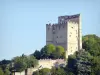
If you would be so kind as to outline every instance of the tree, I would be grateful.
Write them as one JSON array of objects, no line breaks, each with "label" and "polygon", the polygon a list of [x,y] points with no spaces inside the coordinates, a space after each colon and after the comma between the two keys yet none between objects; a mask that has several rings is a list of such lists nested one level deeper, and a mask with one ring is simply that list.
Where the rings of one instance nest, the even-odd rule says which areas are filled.
[{"label": "tree", "polygon": [[[0,62],[0,66],[2,70],[4,75],[10,75],[10,70],[11,66],[10,65],[11,61],[9,60],[5,60],[5,59],[1,61]],[[1,75],[1,74],[0,73],[0,75]]]},{"label": "tree", "polygon": [[40,75],[39,72],[40,71],[35,71],[35,73],[34,71],[32,75]]},{"label": "tree", "polygon": [[9,60],[5,60],[5,59],[1,61],[0,60],[0,65],[4,64],[2,65],[7,64],[11,63],[11,61]]},{"label": "tree", "polygon": [[21,60],[19,61],[14,62],[14,67],[16,71],[20,72],[26,69],[27,68],[27,64]]},{"label": "tree", "polygon": [[27,68],[34,67],[36,67],[38,65],[38,61],[39,60],[35,59],[35,57],[31,55],[32,56],[28,56],[27,61]]},{"label": "tree", "polygon": [[93,57],[92,62],[91,71],[92,69],[91,75],[100,75],[100,57]]},{"label": "tree", "polygon": [[80,75],[90,75],[91,71],[91,64],[92,56],[87,52],[83,50],[79,50],[81,51],[77,52],[76,59],[76,73]]},{"label": "tree", "polygon": [[49,75],[50,73],[50,69],[46,68],[44,68],[40,70],[39,73],[41,75]]},{"label": "tree", "polygon": [[38,71],[34,72],[33,71],[33,75],[50,75],[50,69],[46,68],[44,68]]},{"label": "tree", "polygon": [[34,57],[35,55],[36,59],[40,59],[41,58],[41,54],[40,51],[36,50],[33,54]]},{"label": "tree", "polygon": [[37,59],[51,58],[54,59],[60,58],[64,58],[65,60],[66,56],[65,57],[66,54],[64,48],[61,46],[57,46],[56,48],[53,44],[49,44],[47,45],[46,45],[39,51],[36,50],[33,54]]},{"label": "tree", "polygon": [[51,75],[66,75],[66,73],[64,69],[59,67],[60,68],[56,68],[54,66],[51,70]]},{"label": "tree", "polygon": [[66,75],[75,75],[73,71],[71,69],[67,67],[65,67]]},{"label": "tree", "polygon": [[50,57],[55,50],[55,46],[53,44],[49,44],[45,46],[41,49],[41,57],[44,58],[50,58]]},{"label": "tree", "polygon": [[4,75],[4,73],[2,69],[0,67],[0,75]]},{"label": "tree", "polygon": [[92,63],[91,68],[91,75],[100,75],[100,37],[99,37],[95,35],[85,35],[87,36],[83,36],[83,48],[90,53],[93,57],[92,61],[90,62]]},{"label": "tree", "polygon": [[54,59],[59,58],[65,58],[65,51],[63,47],[61,46],[57,46],[55,51],[53,53],[53,58],[56,58]]},{"label": "tree", "polygon": [[66,67],[69,73],[70,72],[75,72],[76,68],[75,70],[76,59],[76,55],[75,54],[73,55],[69,55],[68,58],[68,65]]},{"label": "tree", "polygon": [[82,44],[83,42],[83,48],[87,51],[93,56],[100,56],[100,37],[99,37],[95,35],[85,35],[87,36],[83,36],[83,37],[82,40],[83,38]]},{"label": "tree", "polygon": [[67,67],[66,67],[68,72],[71,72],[75,74],[76,75],[90,75],[91,71],[91,67],[92,63],[91,62],[93,57],[91,56],[89,52],[88,52],[83,49],[78,51],[73,55],[70,55],[68,58],[68,63]]},{"label": "tree", "polygon": [[0,67],[1,67],[3,71],[7,68],[9,69],[10,68],[9,64],[12,62],[9,60],[5,60],[5,59],[1,61],[0,62]]},{"label": "tree", "polygon": [[12,60],[14,64],[14,69],[19,72],[20,72],[28,68],[37,66],[38,64],[37,58],[36,60],[35,57],[32,55],[29,56],[23,55],[22,56],[16,57]]},{"label": "tree", "polygon": [[6,68],[4,72],[4,75],[10,75],[10,71]]}]

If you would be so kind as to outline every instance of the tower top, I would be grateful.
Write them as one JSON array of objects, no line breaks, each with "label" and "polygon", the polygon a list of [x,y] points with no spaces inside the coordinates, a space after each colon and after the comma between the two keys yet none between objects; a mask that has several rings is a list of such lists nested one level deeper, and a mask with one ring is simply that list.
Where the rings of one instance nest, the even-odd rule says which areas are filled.
[{"label": "tower top", "polygon": [[76,18],[80,16],[80,14],[76,14],[74,15],[67,15],[57,17],[59,18],[63,18],[64,17],[69,19],[72,18]]},{"label": "tower top", "polygon": [[[74,14],[76,15],[71,15],[59,16],[58,19],[58,23],[67,22],[69,20],[74,19],[78,19],[80,16],[80,14]],[[78,20],[75,20],[76,23]]]}]

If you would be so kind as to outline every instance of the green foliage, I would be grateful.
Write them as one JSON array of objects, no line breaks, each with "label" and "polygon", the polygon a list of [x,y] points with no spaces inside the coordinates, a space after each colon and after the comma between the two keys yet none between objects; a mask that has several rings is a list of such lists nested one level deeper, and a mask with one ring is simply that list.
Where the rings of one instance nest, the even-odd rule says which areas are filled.
[{"label": "green foliage", "polygon": [[50,69],[46,68],[44,68],[38,71],[34,72],[33,71],[33,75],[49,75],[50,73]]},{"label": "green foliage", "polygon": [[55,46],[53,44],[49,44],[47,45],[43,48],[47,50],[47,54],[49,55],[55,51]]},{"label": "green foliage", "polygon": [[35,71],[35,73],[34,71],[32,75],[40,75],[39,72],[40,71]]},{"label": "green foliage", "polygon": [[54,50],[53,56],[55,59],[58,58],[64,58],[65,52],[63,47],[61,46],[57,46],[55,52]]},{"label": "green foliage", "polygon": [[44,68],[39,71],[40,75],[48,75],[50,73],[50,69],[46,68]]},{"label": "green foliage", "polygon": [[5,60],[5,59],[1,61],[0,62],[0,67],[1,67],[3,71],[7,68],[10,68],[9,64],[12,62],[9,60]]},{"label": "green foliage", "polygon": [[66,75],[66,73],[64,69],[62,68],[54,68],[54,66],[51,70],[51,75]]},{"label": "green foliage", "polygon": [[58,53],[63,53],[64,52],[64,48],[61,46],[57,46],[56,49],[56,51],[60,52]]},{"label": "green foliage", "polygon": [[92,63],[91,62],[93,58],[90,54],[90,53],[84,50],[81,50],[77,51],[75,55],[70,55],[68,59],[68,63],[67,68],[68,73],[70,73],[70,72],[77,75],[90,75],[91,71],[91,67]]},{"label": "green foliage", "polygon": [[0,67],[0,75],[4,75],[4,73],[2,69]]},{"label": "green foliage", "polygon": [[4,75],[10,75],[10,71],[6,68],[4,72]]},{"label": "green foliage", "polygon": [[[41,49],[41,53],[39,54],[41,54],[41,58],[50,58],[54,59],[61,58],[66,58],[65,55],[65,51],[63,47],[61,46],[57,46],[56,48],[53,44],[49,44],[45,46]],[[36,57],[37,57],[37,56],[36,55]]]},{"label": "green foliage", "polygon": [[100,37],[99,37],[95,35],[85,35],[87,36],[83,36],[83,48],[90,53],[93,57],[92,61],[90,62],[92,63],[91,68],[91,75],[100,75]]},{"label": "green foliage", "polygon": [[26,69],[27,67],[27,63],[26,65],[25,61],[21,60],[23,59],[19,57],[20,58],[16,58],[14,63],[14,67],[16,71],[20,72]]},{"label": "green foliage", "polygon": [[75,75],[73,71],[67,67],[65,68],[66,74],[67,75]]},{"label": "green foliage", "polygon": [[21,55],[23,56],[17,57],[16,57],[13,59],[14,67],[16,71],[20,72],[26,69],[27,68],[34,67],[39,64],[38,63],[37,59],[35,59],[35,57],[31,55],[29,56]]},{"label": "green foliage", "polygon": [[[47,68],[44,68],[40,70],[33,73],[33,75],[45,75],[49,74],[54,75],[79,75],[77,74],[82,75],[100,75],[100,37],[99,37],[95,35],[87,35],[82,37],[83,49],[85,49],[85,52],[84,50],[80,50],[73,55],[70,55],[68,58],[68,65],[64,68],[52,68],[51,70]],[[12,69],[20,72],[26,69],[32,67],[34,67],[39,64],[38,63],[37,59],[46,58],[50,58],[54,59],[61,58],[65,58],[65,51],[63,47],[59,46],[55,47],[53,44],[49,44],[45,46],[39,51],[37,49],[32,55],[28,56],[24,55],[24,54],[21,56],[15,57],[12,61],[13,64],[14,62],[13,68],[11,68],[11,61],[7,60],[4,60],[0,61],[0,75],[9,75],[10,73],[10,67],[12,71]],[[36,56],[36,60],[35,58]]]},{"label": "green foliage", "polygon": [[93,56],[100,56],[100,37],[99,37],[95,35],[87,35],[83,37],[83,48],[87,51]]},{"label": "green foliage", "polygon": [[77,53],[76,62],[76,70],[77,74],[82,75],[90,75],[91,71],[91,62],[92,58],[88,52],[81,50]]},{"label": "green foliage", "polygon": [[45,46],[41,49],[41,54],[42,58],[50,58],[50,57],[55,50],[55,46],[53,44],[49,44]]},{"label": "green foliage", "polygon": [[[70,56],[68,56],[68,65],[66,67],[68,67],[67,70],[69,70],[70,72],[73,72],[75,70],[76,56],[75,55],[70,55]],[[70,68],[68,69],[68,68]],[[70,69],[70,70],[69,69]]]},{"label": "green foliage", "polygon": [[69,72],[72,72],[77,75],[79,74],[80,75],[100,75],[100,37],[99,37],[95,35],[87,35],[85,36],[82,37],[83,42],[82,40],[83,45],[83,49],[86,49],[84,50],[80,50],[77,52],[76,53],[74,57],[73,55],[69,56],[68,61],[68,67],[67,72],[69,69]]},{"label": "green foliage", "polygon": [[91,67],[92,70],[91,75],[93,74],[96,75],[100,75],[100,57],[93,57],[92,62],[92,69]]},{"label": "green foliage", "polygon": [[51,70],[47,68],[44,68],[40,70],[33,72],[33,75],[66,75],[66,71],[62,68],[57,68],[53,67]]},{"label": "green foliage", "polygon": [[69,55],[68,58],[69,59],[76,59],[76,55],[74,53],[73,55]]},{"label": "green foliage", "polygon": [[1,61],[0,60],[0,65],[4,64],[2,65],[6,64],[4,65],[11,63],[11,61],[9,60],[5,60],[5,59]]},{"label": "green foliage", "polygon": [[27,66],[28,68],[32,67],[36,67],[38,64],[37,58],[36,60],[34,56],[28,56],[27,62]]},{"label": "green foliage", "polygon": [[[10,70],[11,66],[10,65],[11,61],[9,60],[5,60],[5,59],[1,61],[0,62],[0,68],[2,69],[3,75],[10,75]],[[0,75],[2,75],[1,73]]]},{"label": "green foliage", "polygon": [[41,58],[41,54],[40,51],[36,50],[33,55],[34,57],[35,55],[36,59],[40,59]]}]

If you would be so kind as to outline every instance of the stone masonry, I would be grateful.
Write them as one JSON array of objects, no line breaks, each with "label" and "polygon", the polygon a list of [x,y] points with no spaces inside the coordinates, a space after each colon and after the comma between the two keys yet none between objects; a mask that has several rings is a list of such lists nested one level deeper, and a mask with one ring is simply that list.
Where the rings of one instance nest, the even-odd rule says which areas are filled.
[{"label": "stone masonry", "polygon": [[63,16],[59,16],[58,19],[58,23],[56,24],[46,24],[46,44],[54,44],[56,46],[61,45],[59,46],[63,46],[66,51],[66,57],[67,59],[68,55],[74,54],[75,52],[81,49],[82,49],[82,34],[81,30],[82,32],[81,27],[81,15],[79,14],[75,14],[77,15]]}]

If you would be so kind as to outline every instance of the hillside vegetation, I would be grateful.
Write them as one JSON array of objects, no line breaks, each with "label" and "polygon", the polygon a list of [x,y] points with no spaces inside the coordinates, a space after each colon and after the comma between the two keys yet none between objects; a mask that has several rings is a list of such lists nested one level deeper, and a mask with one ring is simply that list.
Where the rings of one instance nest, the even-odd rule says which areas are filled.
[{"label": "hillside vegetation", "polygon": [[39,51],[37,49],[32,55],[36,57],[38,59],[42,59],[51,58],[51,59],[64,58],[65,60],[65,51],[63,47],[61,46],[57,46],[57,47],[52,44],[49,44],[45,46]]},{"label": "hillside vegetation", "polygon": [[[99,37],[95,35],[86,35],[82,37],[83,49],[78,51],[73,55],[67,56],[70,58],[68,58],[66,67],[59,67],[57,68],[53,67],[52,69],[44,68],[40,70],[33,73],[33,75],[100,75],[100,37]],[[54,45],[50,44],[45,46],[40,50],[36,50],[33,54],[31,54],[28,56],[27,56],[23,54],[20,56],[15,57],[11,60],[4,60],[0,61],[0,75],[10,75],[11,71],[15,71],[13,70],[20,72],[26,69],[32,67],[36,67],[34,66],[38,65],[38,60],[36,59],[52,58],[50,59],[64,58],[65,60],[65,52],[63,47],[59,46],[55,47]]]}]

